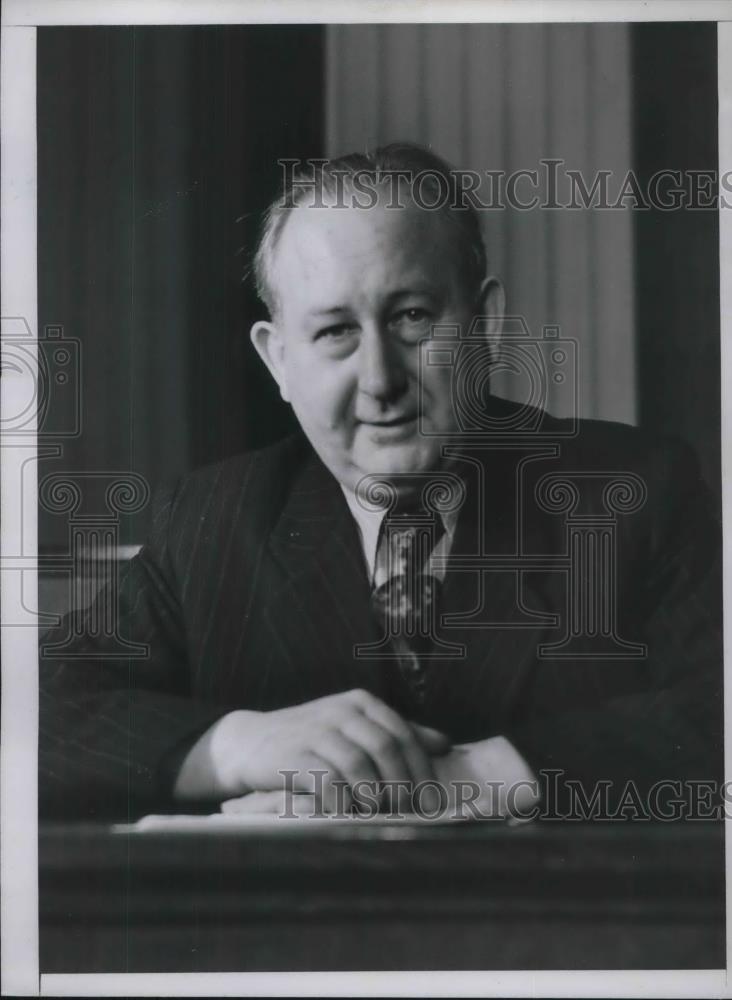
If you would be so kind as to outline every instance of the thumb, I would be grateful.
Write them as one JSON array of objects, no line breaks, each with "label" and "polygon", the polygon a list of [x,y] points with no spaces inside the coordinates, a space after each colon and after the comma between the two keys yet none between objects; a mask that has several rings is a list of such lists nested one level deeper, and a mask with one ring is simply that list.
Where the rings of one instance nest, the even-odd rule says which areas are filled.
[{"label": "thumb", "polygon": [[448,752],[451,746],[451,741],[445,734],[435,729],[415,723],[410,723],[412,730],[425,750],[432,755],[442,755]]},{"label": "thumb", "polygon": [[223,801],[220,806],[221,812],[229,814],[260,814],[264,813],[275,814],[282,811],[285,804],[285,791],[279,790],[277,791],[256,791],[234,798]]},{"label": "thumb", "polygon": [[243,796],[223,801],[220,806],[221,812],[231,815],[255,815],[268,814],[277,816],[282,819],[304,816],[310,816],[315,814],[315,801],[314,796],[306,794],[293,794],[284,790],[274,790],[272,791],[254,791]]}]

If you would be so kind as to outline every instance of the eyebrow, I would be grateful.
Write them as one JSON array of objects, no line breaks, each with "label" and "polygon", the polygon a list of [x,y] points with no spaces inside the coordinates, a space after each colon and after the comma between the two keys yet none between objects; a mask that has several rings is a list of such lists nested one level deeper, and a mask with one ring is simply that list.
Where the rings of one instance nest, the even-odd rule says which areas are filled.
[{"label": "eyebrow", "polygon": [[401,298],[412,296],[428,297],[432,299],[439,299],[441,295],[440,290],[431,284],[430,286],[415,286],[403,289],[398,289],[390,293],[387,297],[387,303],[390,304]]},{"label": "eyebrow", "polygon": [[323,317],[337,315],[350,311],[348,306],[334,306],[332,307],[311,309],[305,315],[309,317]]},{"label": "eyebrow", "polygon": [[[440,291],[430,286],[428,287],[414,287],[395,290],[388,295],[386,301],[387,305],[399,299],[413,295],[429,297],[433,299],[440,299]],[[346,305],[321,308],[315,308],[308,311],[306,315],[311,318],[335,316],[350,312],[351,307]]]}]

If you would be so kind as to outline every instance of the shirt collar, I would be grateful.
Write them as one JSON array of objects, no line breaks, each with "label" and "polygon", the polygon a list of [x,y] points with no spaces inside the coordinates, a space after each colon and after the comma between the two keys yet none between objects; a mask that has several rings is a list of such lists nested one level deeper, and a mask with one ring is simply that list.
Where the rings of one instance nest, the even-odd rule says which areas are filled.
[{"label": "shirt collar", "polygon": [[[362,546],[369,573],[369,577],[373,580],[376,563],[377,551],[381,525],[386,512],[380,510],[366,509],[357,499],[354,491],[340,484],[349,508],[358,528]],[[445,531],[444,554],[448,553],[451,546],[457,523],[459,511],[453,510],[442,515]]]}]

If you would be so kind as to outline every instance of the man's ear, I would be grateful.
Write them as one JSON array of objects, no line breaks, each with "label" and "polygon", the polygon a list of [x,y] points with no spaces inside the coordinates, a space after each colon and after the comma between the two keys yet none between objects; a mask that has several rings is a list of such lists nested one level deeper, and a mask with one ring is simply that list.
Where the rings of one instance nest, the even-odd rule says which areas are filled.
[{"label": "man's ear", "polygon": [[258,321],[251,327],[250,336],[252,343],[278,385],[283,400],[290,402],[285,373],[284,360],[284,342],[282,330],[274,322]]},{"label": "man's ear", "polygon": [[498,277],[491,275],[484,279],[481,284],[478,302],[478,308],[482,316],[486,317],[486,322],[484,328],[485,333],[499,339],[502,332],[503,320],[505,312],[505,293],[502,283]]}]

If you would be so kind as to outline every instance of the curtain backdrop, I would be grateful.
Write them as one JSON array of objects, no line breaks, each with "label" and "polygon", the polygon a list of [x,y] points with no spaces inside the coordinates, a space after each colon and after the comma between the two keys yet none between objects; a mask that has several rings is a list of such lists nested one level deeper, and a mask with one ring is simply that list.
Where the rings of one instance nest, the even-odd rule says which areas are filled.
[{"label": "curtain backdrop", "polygon": [[[248,340],[248,328],[260,311],[250,283],[242,282],[255,243],[259,214],[274,194],[278,180],[277,158],[322,155],[322,29],[318,26],[177,27],[41,28],[38,33],[39,328],[61,326],[65,337],[80,340],[82,434],[64,442],[63,457],[43,463],[39,474],[57,471],[129,471],[143,476],[153,489],[193,467],[278,438],[292,425],[288,408],[282,406]],[[40,545],[65,545],[66,517],[40,513]],[[147,531],[149,508],[123,520],[131,542],[140,542]],[[56,394],[49,429],[62,428],[71,418],[62,394]]]},{"label": "curtain backdrop", "polygon": [[[331,25],[327,32],[327,149],[332,154],[407,138],[430,146],[460,169],[512,171],[537,169],[542,180],[541,159],[563,159],[563,169],[580,170],[589,188],[597,170],[612,171],[617,183],[632,166],[632,130],[629,27],[622,24],[459,24],[455,25]],[[484,211],[484,230],[492,268],[505,280],[509,312],[524,316],[533,335],[539,337],[545,325],[559,325],[562,336],[578,341],[581,415],[636,422],[637,402],[633,281],[633,226],[630,212],[511,210]],[[563,416],[568,402],[549,382],[546,402],[551,410]],[[524,181],[516,189],[525,203],[533,193]],[[569,196],[568,185],[559,184],[558,201]],[[498,392],[512,396],[511,383],[504,380]]]},{"label": "curtain backdrop", "polygon": [[[681,436],[694,446],[721,510],[721,437],[719,216],[716,208],[678,211],[653,210],[635,213],[636,270],[640,423],[654,432]],[[639,176],[642,186],[657,171],[671,168],[683,171],[689,183],[694,171],[718,171],[717,25],[713,23],[693,24],[638,24],[633,29],[634,146]]]}]

